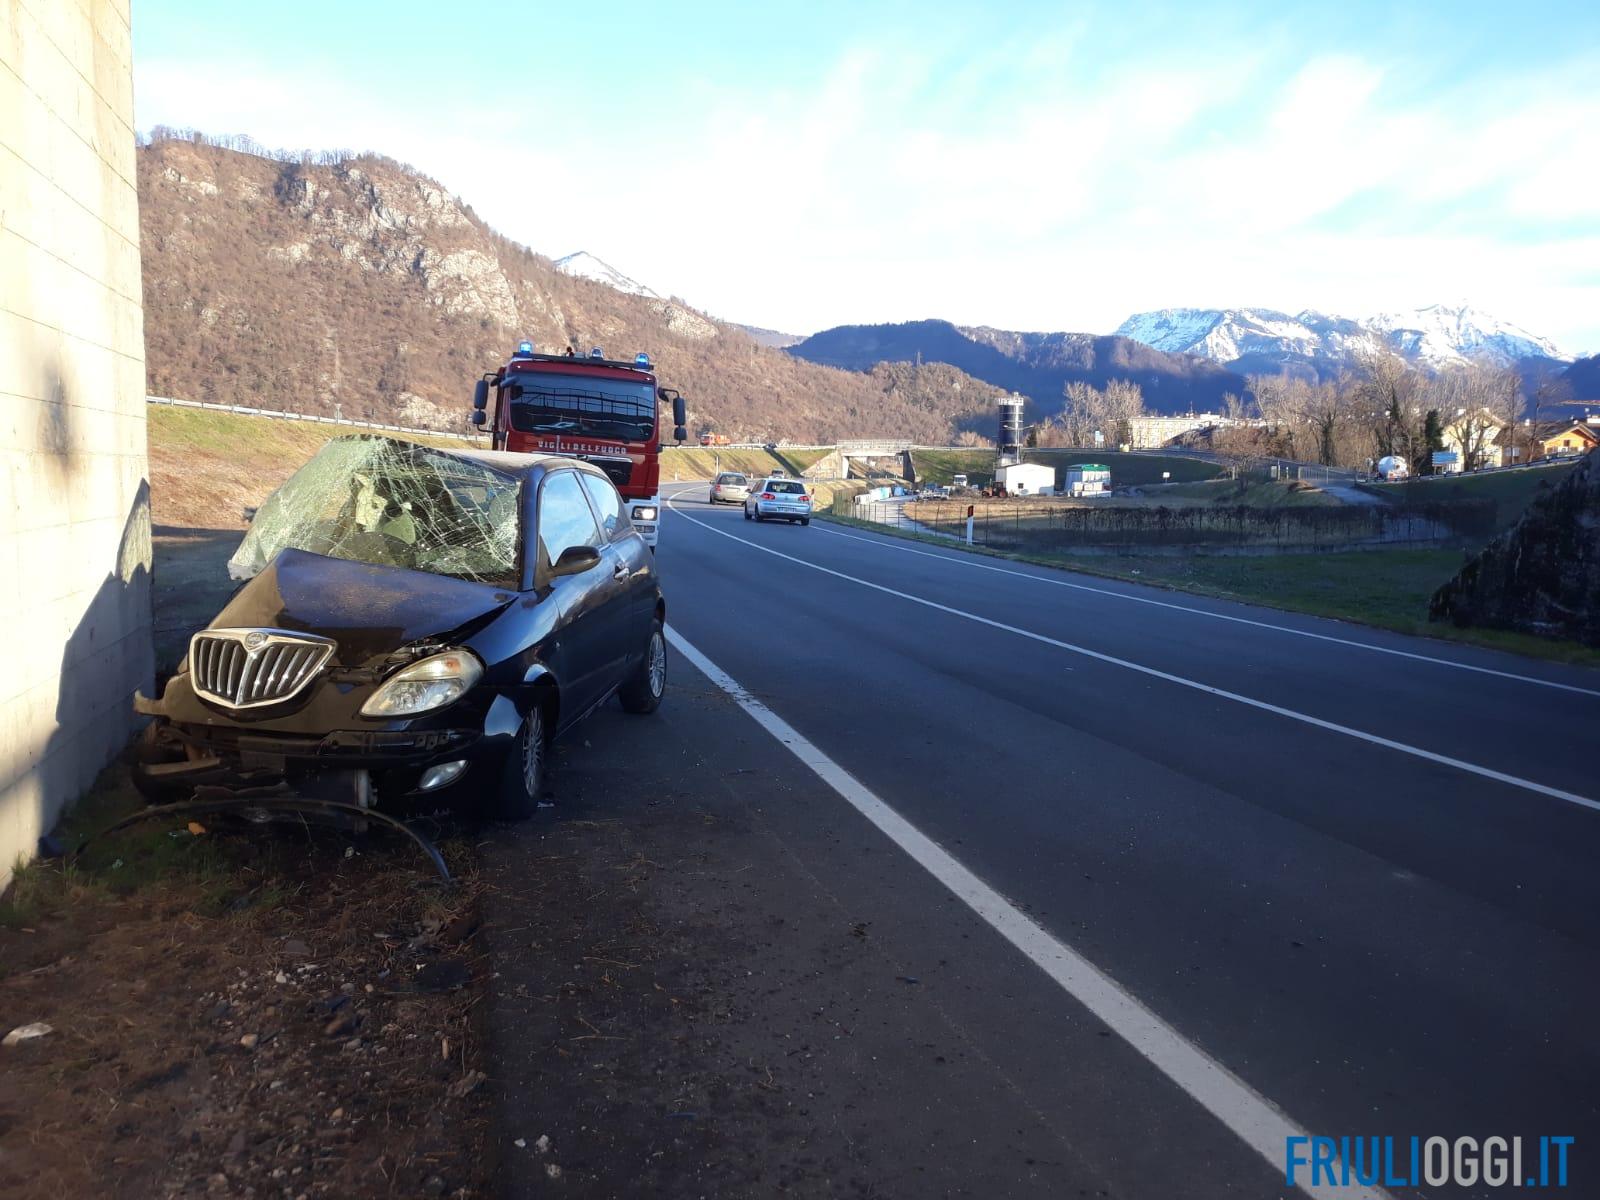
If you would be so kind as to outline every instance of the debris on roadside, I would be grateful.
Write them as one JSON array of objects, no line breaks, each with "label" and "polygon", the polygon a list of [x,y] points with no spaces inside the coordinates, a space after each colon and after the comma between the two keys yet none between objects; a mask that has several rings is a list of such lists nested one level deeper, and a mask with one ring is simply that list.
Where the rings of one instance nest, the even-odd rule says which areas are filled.
[{"label": "debris on roadside", "polygon": [[55,1032],[53,1027],[47,1023],[41,1022],[35,1022],[16,1027],[9,1032],[0,1040],[0,1044],[7,1047],[14,1046],[23,1042],[43,1037]]}]

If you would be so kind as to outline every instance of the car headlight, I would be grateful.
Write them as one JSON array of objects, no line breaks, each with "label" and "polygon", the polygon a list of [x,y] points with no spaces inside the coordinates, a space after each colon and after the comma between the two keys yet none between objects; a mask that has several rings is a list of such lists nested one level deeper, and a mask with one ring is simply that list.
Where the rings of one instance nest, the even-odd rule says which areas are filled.
[{"label": "car headlight", "polygon": [[632,509],[632,516],[634,520],[645,521],[653,521],[657,519],[658,515],[658,508],[655,506],[639,506]]},{"label": "car headlight", "polygon": [[449,651],[422,659],[402,669],[386,681],[362,706],[361,715],[377,717],[409,716],[429,711],[452,703],[468,691],[482,677],[483,665],[475,655],[465,651]]}]

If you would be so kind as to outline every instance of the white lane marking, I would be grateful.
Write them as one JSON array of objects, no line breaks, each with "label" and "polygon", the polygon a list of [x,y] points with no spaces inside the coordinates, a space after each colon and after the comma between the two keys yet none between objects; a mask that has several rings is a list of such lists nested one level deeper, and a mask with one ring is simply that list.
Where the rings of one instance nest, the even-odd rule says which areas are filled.
[{"label": "white lane marking", "polygon": [[[1152,1011],[1117,982],[1015,907],[739,684],[669,625],[665,634],[673,646],[798,759],[1058,985],[1282,1174],[1286,1167],[1287,1137],[1306,1137],[1305,1129]],[[1309,1196],[1331,1200],[1386,1200],[1387,1192],[1360,1187],[1335,1188],[1299,1183]]]},{"label": "white lane marking", "polygon": [[896,542],[890,537],[875,538],[850,534],[824,526],[821,530],[831,535],[975,569],[1031,580],[1039,583],[1106,596],[1134,603],[1138,603],[1362,649],[1374,652],[1512,680],[1599,698],[1600,689],[1591,689],[1544,679],[1376,645],[1368,643],[1210,611],[1180,604],[1132,595],[1107,588],[1082,584],[978,562],[966,555],[951,556],[913,548]]},{"label": "white lane marking", "polygon": [[870,589],[967,620],[1074,653],[1345,736],[1599,812],[1600,801],[1466,761],[1367,732],[1055,638],[943,604],[792,556],[737,536],[679,510],[669,501],[673,513],[714,533],[751,548]]}]

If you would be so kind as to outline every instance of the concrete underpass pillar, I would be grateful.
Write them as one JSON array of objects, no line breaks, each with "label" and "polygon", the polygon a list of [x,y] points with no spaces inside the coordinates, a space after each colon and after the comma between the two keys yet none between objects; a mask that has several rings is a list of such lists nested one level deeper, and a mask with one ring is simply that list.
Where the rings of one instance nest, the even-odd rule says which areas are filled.
[{"label": "concrete underpass pillar", "polygon": [[83,792],[131,733],[130,696],[152,678],[151,559],[146,448],[145,377],[128,0],[0,0],[0,429],[0,620],[7,664],[0,674],[0,888],[20,856],[30,856],[61,810]]}]

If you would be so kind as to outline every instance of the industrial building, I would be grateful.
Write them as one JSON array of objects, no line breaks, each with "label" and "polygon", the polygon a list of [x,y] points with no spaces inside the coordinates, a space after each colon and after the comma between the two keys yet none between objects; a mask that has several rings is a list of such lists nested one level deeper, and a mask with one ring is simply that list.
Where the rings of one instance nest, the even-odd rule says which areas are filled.
[{"label": "industrial building", "polygon": [[996,483],[1012,495],[1054,495],[1057,474],[1052,466],[1040,463],[1016,462],[999,466],[996,473]]}]

